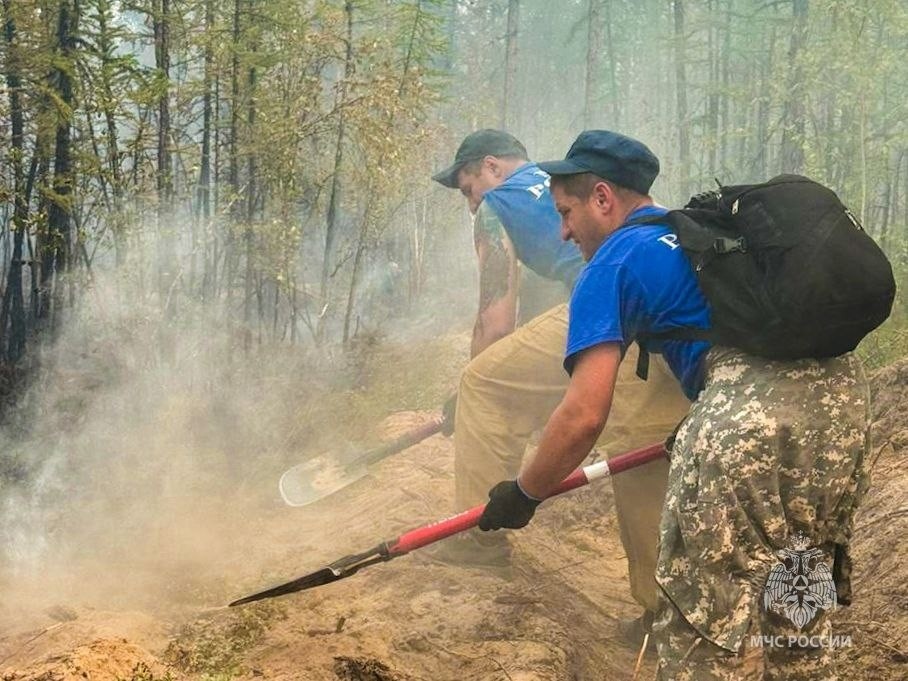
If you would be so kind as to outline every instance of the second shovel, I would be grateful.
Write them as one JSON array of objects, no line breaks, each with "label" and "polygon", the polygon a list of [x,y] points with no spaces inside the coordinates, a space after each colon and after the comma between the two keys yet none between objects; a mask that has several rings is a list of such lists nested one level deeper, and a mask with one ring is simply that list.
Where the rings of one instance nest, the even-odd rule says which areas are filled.
[{"label": "second shovel", "polygon": [[281,476],[279,483],[279,490],[284,503],[295,507],[304,506],[336,492],[366,475],[369,471],[369,466],[385,458],[408,448],[441,431],[444,421],[439,418],[406,433],[395,440],[345,460],[330,456],[317,457],[292,467]]}]

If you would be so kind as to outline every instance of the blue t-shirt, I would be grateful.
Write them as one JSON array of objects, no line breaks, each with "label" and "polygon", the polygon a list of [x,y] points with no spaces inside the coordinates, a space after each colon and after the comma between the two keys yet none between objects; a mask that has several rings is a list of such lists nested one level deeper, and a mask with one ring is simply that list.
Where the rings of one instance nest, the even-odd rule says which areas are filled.
[{"label": "blue t-shirt", "polygon": [[[611,234],[593,256],[577,280],[571,299],[565,367],[570,374],[579,352],[604,342],[619,342],[623,349],[641,334],[660,332],[682,327],[710,328],[709,307],[690,264],[672,231],[664,225],[626,226]],[[707,341],[670,340],[645,342],[646,350],[662,353],[689,399],[694,400],[703,386],[702,360],[710,345]],[[633,212],[627,219],[666,213],[665,208],[646,206]]]},{"label": "blue t-shirt", "polygon": [[549,188],[550,177],[534,163],[527,163],[516,170],[501,184],[484,195],[483,202],[491,208],[501,222],[514,246],[518,259],[529,268],[544,278],[564,282],[570,289],[583,266],[582,256],[573,244],[563,241],[560,236],[561,220],[554,205]]}]

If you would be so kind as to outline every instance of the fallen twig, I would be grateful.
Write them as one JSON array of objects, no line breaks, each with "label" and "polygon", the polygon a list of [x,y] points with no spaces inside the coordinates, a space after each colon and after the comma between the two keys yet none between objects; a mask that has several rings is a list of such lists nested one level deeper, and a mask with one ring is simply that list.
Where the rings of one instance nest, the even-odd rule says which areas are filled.
[{"label": "fallen twig", "polygon": [[421,638],[431,645],[450,655],[473,661],[487,659],[494,663],[510,681],[513,681],[513,678],[502,664],[488,653],[480,655],[471,655],[453,650],[437,642],[430,639],[425,634],[419,634]]},{"label": "fallen twig", "polygon": [[904,507],[890,512],[866,522],[857,527],[854,531],[860,531],[870,526],[889,519],[908,515],[908,507]]},{"label": "fallen twig", "polygon": [[14,651],[2,659],[0,659],[0,664],[3,664],[26,648],[30,644],[45,634],[54,629],[62,626],[65,622],[59,622],[55,624],[47,627],[26,641]]},{"label": "fallen twig", "polygon": [[650,632],[647,632],[644,637],[640,650],[638,654],[632,677],[632,681],[636,681],[641,667],[648,644],[650,636]]},{"label": "fallen twig", "polygon": [[884,641],[882,641],[868,634],[864,634],[869,639],[880,646],[888,649],[899,656],[899,661],[903,661],[908,660],[908,651],[904,651]]}]

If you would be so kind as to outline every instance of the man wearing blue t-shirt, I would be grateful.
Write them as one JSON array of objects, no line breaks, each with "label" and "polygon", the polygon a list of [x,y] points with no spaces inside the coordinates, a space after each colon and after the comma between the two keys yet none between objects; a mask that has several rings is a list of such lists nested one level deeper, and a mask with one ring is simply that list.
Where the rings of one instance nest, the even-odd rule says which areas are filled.
[{"label": "man wearing blue t-shirt", "polygon": [[[455,457],[455,505],[458,512],[484,502],[490,485],[517,472],[531,434],[541,428],[563,396],[568,380],[562,368],[568,309],[562,301],[518,328],[518,290],[522,293],[518,263],[559,287],[564,302],[584,263],[575,246],[560,239],[560,218],[551,199],[549,176],[528,159],[524,146],[510,134],[496,130],[480,130],[464,138],[451,167],[433,176],[442,185],[460,190],[474,216],[474,238],[480,269],[479,305],[471,346],[471,361],[463,373],[458,393],[454,433]],[[668,466],[660,460],[615,480],[615,507],[627,557],[632,595],[646,610],[652,611],[656,603],[655,570],[658,524]],[[607,457],[666,438],[690,406],[662,360],[654,361],[649,382],[638,380],[631,367],[620,373],[621,396],[601,443]],[[440,544],[435,556],[455,562],[500,566],[509,562],[510,549],[506,537],[471,533]],[[627,638],[642,639],[643,620],[623,628]]]},{"label": "man wearing blue t-shirt", "polygon": [[[661,596],[653,629],[659,655],[659,674],[661,679],[834,679],[828,612],[829,603],[815,589],[798,586],[804,575],[833,575],[840,603],[849,601],[847,549],[855,510],[867,484],[863,461],[869,449],[869,394],[859,361],[850,354],[823,360],[772,361],[696,340],[656,340],[653,335],[679,329],[709,329],[710,310],[684,252],[668,226],[632,224],[665,211],[653,205],[648,191],[659,170],[658,160],[643,143],[609,131],[584,131],[563,160],[539,165],[552,175],[552,194],[562,219],[562,236],[575,242],[588,262],[572,293],[565,367],[571,376],[567,392],[544,429],[538,452],[515,479],[501,482],[490,490],[490,501],[478,524],[483,530],[526,526],[539,503],[584,459],[610,416],[617,375],[626,349],[634,340],[663,355],[686,393],[696,399],[675,440],[660,530],[660,552],[656,573]],[[797,613],[766,607],[772,591],[788,589],[792,598],[814,598],[811,608]],[[788,570],[802,575],[783,584],[770,581]],[[807,563],[799,568],[795,553]]]}]

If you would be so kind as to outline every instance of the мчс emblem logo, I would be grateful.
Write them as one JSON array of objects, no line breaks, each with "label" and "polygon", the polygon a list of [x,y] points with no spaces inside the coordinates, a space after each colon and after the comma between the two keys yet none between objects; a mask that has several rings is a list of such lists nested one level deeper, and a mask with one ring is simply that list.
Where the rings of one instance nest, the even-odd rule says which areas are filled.
[{"label": "\u043c\u0447\u0441 emblem logo", "polygon": [[789,549],[783,549],[776,554],[781,561],[771,569],[766,582],[763,601],[765,609],[785,616],[800,630],[814,618],[818,610],[835,609],[837,603],[835,586],[831,572],[825,561],[824,553],[817,548],[811,548],[808,539],[800,533],[792,539]]}]

